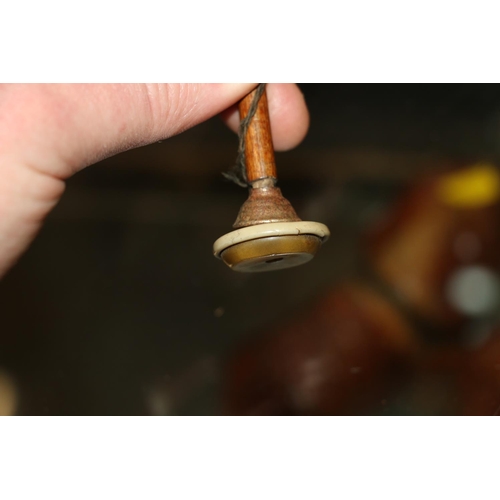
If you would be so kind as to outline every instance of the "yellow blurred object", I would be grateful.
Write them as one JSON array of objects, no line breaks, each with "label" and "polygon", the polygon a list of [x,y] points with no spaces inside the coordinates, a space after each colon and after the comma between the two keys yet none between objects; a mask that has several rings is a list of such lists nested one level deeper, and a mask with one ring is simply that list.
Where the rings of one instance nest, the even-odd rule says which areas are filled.
[{"label": "yellow blurred object", "polygon": [[494,204],[500,199],[500,174],[496,168],[490,164],[478,164],[469,168],[446,175],[438,184],[437,189],[439,199],[447,205],[457,208],[478,208]]}]

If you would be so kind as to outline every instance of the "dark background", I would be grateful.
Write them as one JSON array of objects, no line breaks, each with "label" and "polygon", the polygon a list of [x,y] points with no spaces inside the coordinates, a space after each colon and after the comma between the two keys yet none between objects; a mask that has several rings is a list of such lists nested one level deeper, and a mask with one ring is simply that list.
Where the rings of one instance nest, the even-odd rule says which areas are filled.
[{"label": "dark background", "polygon": [[217,117],[173,139],[118,155],[89,168],[70,179],[63,199],[48,219],[38,238],[14,269],[0,283],[1,324],[0,339],[0,368],[11,374],[19,392],[18,414],[113,414],[217,414],[219,410],[221,366],[243,339],[308,303],[326,287],[356,271],[359,236],[406,184],[428,172],[435,172],[457,161],[496,160],[500,154],[500,88],[496,85],[369,85],[303,84],[302,88],[311,113],[311,129],[305,141],[294,151],[276,154],[281,188],[303,219],[322,221],[331,227],[332,237],[315,260],[306,266],[277,273],[246,275],[232,272],[211,255],[212,241],[230,230],[246,191],[224,180],[220,173],[231,166],[236,156],[237,139]]}]

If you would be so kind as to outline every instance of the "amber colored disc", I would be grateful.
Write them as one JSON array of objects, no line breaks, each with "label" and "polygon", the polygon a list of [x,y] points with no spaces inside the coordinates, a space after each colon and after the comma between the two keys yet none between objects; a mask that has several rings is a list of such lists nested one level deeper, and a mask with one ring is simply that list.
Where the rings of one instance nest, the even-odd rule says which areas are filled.
[{"label": "amber colored disc", "polygon": [[305,263],[311,260],[321,245],[322,241],[319,237],[311,235],[287,235],[283,236],[273,236],[242,242],[232,246],[223,251],[221,255],[222,260],[234,271],[247,272],[263,272],[284,269],[297,266]]}]

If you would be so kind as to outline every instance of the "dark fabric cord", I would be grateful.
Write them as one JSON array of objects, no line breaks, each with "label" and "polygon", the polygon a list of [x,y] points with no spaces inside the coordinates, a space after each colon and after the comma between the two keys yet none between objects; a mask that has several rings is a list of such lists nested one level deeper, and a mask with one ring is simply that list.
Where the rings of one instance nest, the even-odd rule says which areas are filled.
[{"label": "dark fabric cord", "polygon": [[245,140],[247,131],[251,121],[257,109],[258,103],[265,89],[265,83],[261,83],[257,87],[247,115],[240,123],[239,132],[239,143],[237,159],[234,166],[228,171],[223,173],[224,177],[229,180],[244,188],[249,187],[246,173],[245,154]]}]

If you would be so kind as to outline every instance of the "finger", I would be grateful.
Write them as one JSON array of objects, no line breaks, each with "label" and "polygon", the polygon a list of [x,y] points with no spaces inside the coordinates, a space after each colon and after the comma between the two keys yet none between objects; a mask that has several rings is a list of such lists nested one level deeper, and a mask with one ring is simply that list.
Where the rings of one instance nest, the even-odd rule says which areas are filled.
[{"label": "finger", "polygon": [[[307,132],[309,125],[309,115],[304,97],[299,88],[294,84],[275,84],[273,83],[266,86],[268,101],[273,142],[275,149],[279,151],[289,150],[297,146],[304,138]],[[239,124],[239,116],[237,105],[235,105],[222,113],[222,118],[233,131],[238,132]]]}]

